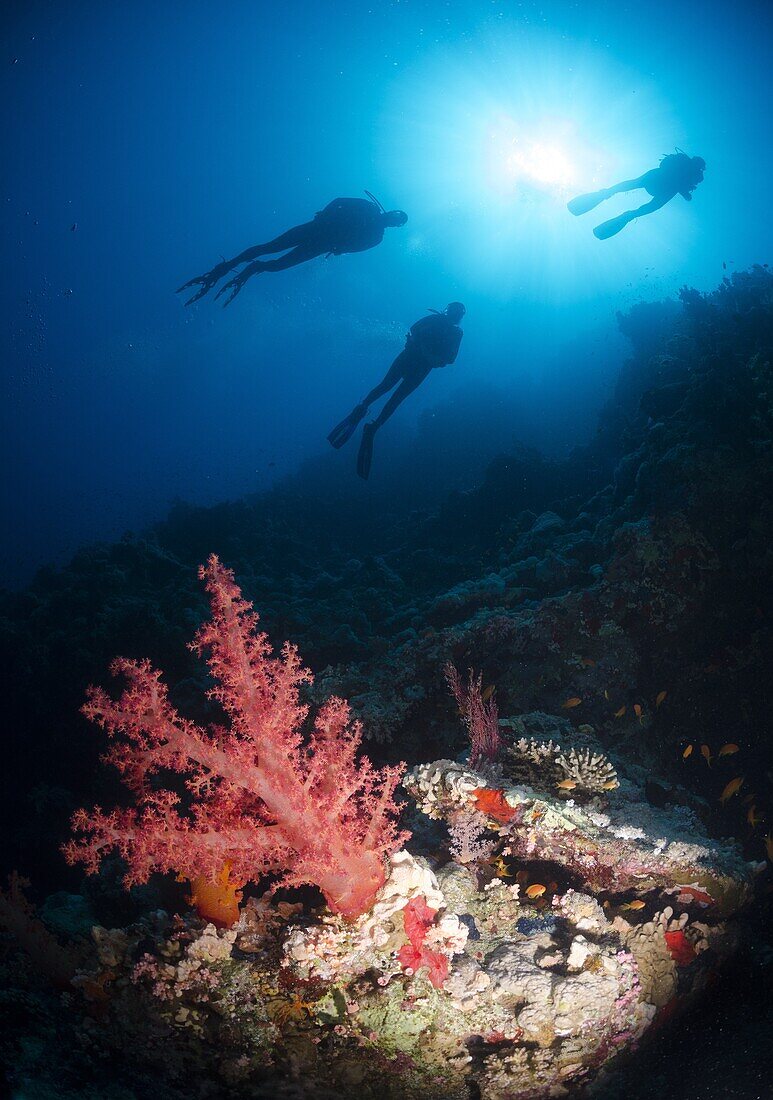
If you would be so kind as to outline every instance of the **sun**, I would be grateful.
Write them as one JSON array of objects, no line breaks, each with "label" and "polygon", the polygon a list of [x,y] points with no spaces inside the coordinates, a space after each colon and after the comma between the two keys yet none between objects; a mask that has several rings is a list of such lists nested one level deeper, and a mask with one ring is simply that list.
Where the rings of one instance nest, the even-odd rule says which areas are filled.
[{"label": "sun", "polygon": [[513,141],[515,147],[505,160],[505,171],[515,181],[523,180],[549,190],[562,190],[570,187],[575,183],[578,171],[569,156],[563,149],[553,144],[538,140],[523,142]]}]

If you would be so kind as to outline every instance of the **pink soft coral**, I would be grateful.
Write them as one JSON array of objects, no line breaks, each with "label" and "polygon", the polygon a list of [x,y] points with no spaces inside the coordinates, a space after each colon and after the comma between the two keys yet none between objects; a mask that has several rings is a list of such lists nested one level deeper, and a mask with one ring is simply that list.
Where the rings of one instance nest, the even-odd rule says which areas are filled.
[{"label": "pink soft coral", "polygon": [[[208,664],[217,686],[209,692],[230,719],[230,728],[203,729],[174,711],[158,672],[146,661],[115,659],[111,670],[129,682],[117,703],[101,689],[90,687],[83,712],[113,735],[122,734],[106,755],[135,795],[137,807],[127,810],[76,812],[72,826],[84,835],[64,847],[68,862],[82,861],[94,873],[107,852],[118,851],[128,865],[127,885],[146,881],[153,871],[174,871],[190,879],[205,875],[213,882],[228,863],[233,882],[247,883],[269,872],[281,873],[280,885],[318,884],[331,910],[351,919],[368,909],[385,878],[385,859],[410,835],[396,830],[394,792],[405,765],[376,770],[367,758],[356,759],[363,732],[342,699],[330,698],[319,712],[307,742],[300,731],[309,710],[299,701],[299,685],[312,681],[294,646],[286,642],[280,656],[273,656],[266,634],[256,632],[258,617],[242,597],[232,574],[213,555],[199,571],[211,599],[212,618],[199,629],[191,648],[198,654],[208,652]],[[186,774],[189,810],[183,810],[178,796],[152,782],[161,770]]]},{"label": "pink soft coral", "polygon": [[409,969],[414,972],[425,965],[428,969],[428,979],[437,988],[441,988],[448,975],[449,963],[447,956],[428,947],[425,942],[429,930],[432,926],[437,911],[427,905],[425,897],[420,895],[410,900],[403,910],[405,931],[410,943],[403,946],[398,953],[398,960],[404,969]]}]

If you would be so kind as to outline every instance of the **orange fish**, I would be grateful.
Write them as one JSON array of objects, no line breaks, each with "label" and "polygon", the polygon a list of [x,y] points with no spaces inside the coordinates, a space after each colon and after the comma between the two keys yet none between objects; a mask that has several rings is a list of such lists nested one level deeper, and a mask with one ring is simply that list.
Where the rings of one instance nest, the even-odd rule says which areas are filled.
[{"label": "orange fish", "polygon": [[642,717],[642,708],[640,704],[636,703],[633,707],[635,714],[641,723]]},{"label": "orange fish", "polygon": [[616,779],[606,782],[601,786],[605,790],[612,790],[616,789],[619,785]]},{"label": "orange fish", "polygon": [[739,746],[732,743],[728,743],[721,747],[718,753],[718,757],[728,756],[737,753],[739,750]]},{"label": "orange fish", "polygon": [[744,777],[737,777],[727,783],[720,797],[720,800],[723,804],[736,794],[740,789],[744,782]]},{"label": "orange fish", "polygon": [[769,833],[765,839],[765,844],[767,857],[770,862],[773,863],[773,837]]},{"label": "orange fish", "polygon": [[614,717],[616,718],[620,718],[624,716],[626,712],[626,707],[624,704],[617,712],[616,710]]},{"label": "orange fish", "polygon": [[656,695],[655,705],[656,709],[660,707],[667,695],[667,691],[663,690]]},{"label": "orange fish", "polygon": [[570,779],[566,779],[561,781],[556,784],[557,788],[561,790],[572,790],[578,786],[576,782]]},{"label": "orange fish", "polygon": [[706,761],[708,766],[710,767],[712,758],[711,753],[709,747],[704,743],[701,747],[701,754]]},{"label": "orange fish", "polygon": [[581,662],[583,666],[587,668],[591,668],[595,667],[596,663],[595,661],[587,657],[583,657]]},{"label": "orange fish", "polygon": [[546,893],[546,887],[541,884],[533,884],[527,888],[526,893],[527,897],[532,900],[539,898]]},{"label": "orange fish", "polygon": [[747,821],[750,826],[753,829],[765,819],[763,815],[756,815],[756,806],[751,805],[747,813]]},{"label": "orange fish", "polygon": [[579,697],[574,696],[566,700],[562,705],[562,709],[571,709],[581,704],[583,700]]},{"label": "orange fish", "polygon": [[693,751],[693,745],[689,744],[684,750],[682,754],[683,759],[687,759],[691,755]]},{"label": "orange fish", "polygon": [[623,910],[628,910],[637,911],[643,909],[646,903],[640,899],[636,899],[632,901],[625,903],[619,907]]},{"label": "orange fish", "polygon": [[488,685],[484,690],[481,695],[481,701],[484,703],[490,699],[493,694],[495,689],[495,685]]}]

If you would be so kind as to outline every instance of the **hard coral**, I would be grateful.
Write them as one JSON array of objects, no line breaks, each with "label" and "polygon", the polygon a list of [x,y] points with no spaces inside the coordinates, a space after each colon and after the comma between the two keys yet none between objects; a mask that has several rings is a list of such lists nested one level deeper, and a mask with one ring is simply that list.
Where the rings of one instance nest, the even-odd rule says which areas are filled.
[{"label": "hard coral", "polygon": [[[351,721],[347,702],[331,697],[320,710],[306,744],[300,730],[309,710],[299,700],[299,685],[311,681],[311,673],[302,667],[295,647],[286,642],[279,657],[273,656],[266,634],[256,632],[257,616],[241,595],[231,572],[213,555],[199,571],[210,597],[213,618],[199,629],[191,648],[198,654],[209,651],[208,664],[217,685],[208,693],[225,711],[231,726],[204,729],[177,714],[157,673],[148,662],[117,658],[111,669],[130,684],[116,702],[101,689],[90,687],[84,713],[105,728],[111,736],[122,735],[106,754],[135,796],[138,807],[125,810],[77,812],[72,825],[85,836],[64,846],[68,862],[81,861],[93,873],[110,850],[117,850],[127,863],[126,885],[146,881],[152,872],[173,870],[191,879],[206,875],[214,882],[228,863],[232,883],[252,882],[269,872],[280,874],[279,885],[317,884],[332,911],[352,919],[367,909],[385,880],[385,859],[407,836],[396,829],[394,794],[403,766],[375,769],[367,758],[357,758],[362,726]],[[190,812],[181,811],[179,795],[153,784],[161,770],[185,774]]]}]

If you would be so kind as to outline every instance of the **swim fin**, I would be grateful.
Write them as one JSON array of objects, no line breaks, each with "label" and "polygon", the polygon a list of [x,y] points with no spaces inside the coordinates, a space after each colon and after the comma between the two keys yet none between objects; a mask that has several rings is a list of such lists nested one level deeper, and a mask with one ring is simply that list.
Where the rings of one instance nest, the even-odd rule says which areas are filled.
[{"label": "swim fin", "polygon": [[367,480],[370,472],[373,452],[373,444],[377,426],[373,423],[369,423],[364,426],[357,462],[357,473],[362,479]]},{"label": "swim fin", "polygon": [[331,445],[338,450],[341,447],[351,438],[360,422],[367,413],[369,407],[363,403],[355,407],[353,411],[331,431],[327,438]]},{"label": "swim fin", "polygon": [[605,222],[594,228],[593,232],[597,239],[601,240],[605,240],[617,234],[632,220],[632,216],[625,212],[624,214]]},{"label": "swim fin", "polygon": [[610,196],[610,192],[605,189],[596,192],[584,194],[577,197],[570,201],[567,205],[568,210],[574,215],[578,216],[589,212]]}]

